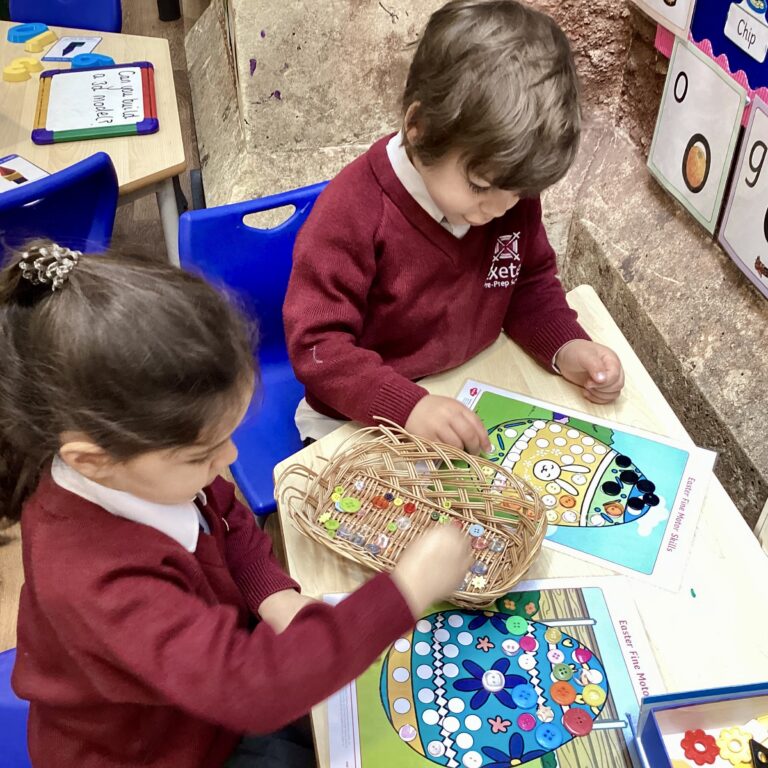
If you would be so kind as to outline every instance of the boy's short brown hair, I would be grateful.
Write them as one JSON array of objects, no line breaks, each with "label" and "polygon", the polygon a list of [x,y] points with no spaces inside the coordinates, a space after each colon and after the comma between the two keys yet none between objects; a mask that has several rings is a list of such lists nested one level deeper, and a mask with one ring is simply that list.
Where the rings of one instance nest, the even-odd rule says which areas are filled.
[{"label": "boy's short brown hair", "polygon": [[513,0],[453,0],[431,15],[411,64],[402,101],[403,115],[414,105],[405,128],[415,124],[419,133],[417,141],[405,144],[426,166],[434,163],[451,151],[459,151],[466,170],[501,188],[527,195],[537,194],[564,176],[574,159],[577,150],[581,124],[577,76],[570,45],[564,33],[550,17]]}]

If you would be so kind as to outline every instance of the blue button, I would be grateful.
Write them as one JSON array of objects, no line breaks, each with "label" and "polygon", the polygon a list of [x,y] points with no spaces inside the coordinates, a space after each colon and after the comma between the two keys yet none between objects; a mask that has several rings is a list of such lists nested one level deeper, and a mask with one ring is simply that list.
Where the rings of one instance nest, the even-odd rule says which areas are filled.
[{"label": "blue button", "polygon": [[553,723],[539,725],[535,730],[535,737],[537,742],[543,747],[548,750],[553,750],[559,747],[563,741],[563,734],[561,729]]},{"label": "blue button", "polygon": [[25,43],[30,39],[39,35],[48,30],[48,26],[43,23],[35,22],[16,25],[9,28],[7,34],[7,40],[12,43]]},{"label": "blue button", "polygon": [[522,709],[532,709],[538,704],[538,696],[533,686],[529,684],[523,684],[514,687],[511,691],[511,696],[515,704]]},{"label": "blue button", "polygon": [[483,534],[485,530],[483,526],[479,524],[474,524],[469,527],[468,532],[470,536],[475,537],[479,537]]}]

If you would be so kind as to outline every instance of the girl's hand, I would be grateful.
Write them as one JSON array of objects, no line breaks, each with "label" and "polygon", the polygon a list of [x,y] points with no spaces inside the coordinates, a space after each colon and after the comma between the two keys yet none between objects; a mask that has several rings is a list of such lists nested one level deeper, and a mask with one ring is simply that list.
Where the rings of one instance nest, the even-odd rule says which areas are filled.
[{"label": "girl's hand", "polygon": [[432,527],[405,550],[400,557],[391,575],[393,580],[408,604],[414,617],[419,617],[423,611],[435,602],[449,595],[457,589],[473,562],[473,556],[468,537],[452,525],[437,525]]},{"label": "girl's hand", "polygon": [[265,599],[259,606],[259,616],[278,634],[285,630],[299,611],[305,606],[315,600],[303,595],[292,589],[275,592]]},{"label": "girl's hand", "polygon": [[619,396],[624,384],[624,374],[622,366],[616,354],[607,347],[592,341],[577,339],[566,344],[557,353],[555,362],[564,378],[580,387],[585,398],[595,403],[603,404],[612,402]]},{"label": "girl's hand", "polygon": [[487,431],[478,416],[457,400],[448,397],[433,395],[426,395],[414,407],[404,426],[407,431],[413,434],[447,444],[474,454],[492,450]]}]

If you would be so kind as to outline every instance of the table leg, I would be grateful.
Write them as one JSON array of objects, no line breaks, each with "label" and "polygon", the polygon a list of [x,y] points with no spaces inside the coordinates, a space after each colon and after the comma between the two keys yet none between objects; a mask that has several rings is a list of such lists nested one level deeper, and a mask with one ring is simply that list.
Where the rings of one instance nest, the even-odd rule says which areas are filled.
[{"label": "table leg", "polygon": [[168,178],[159,183],[156,194],[162,223],[168,258],[171,264],[179,266],[178,236],[179,232],[179,217],[173,180]]},{"label": "table leg", "polygon": [[158,13],[161,21],[172,21],[177,20],[181,17],[180,0],[157,0]]}]

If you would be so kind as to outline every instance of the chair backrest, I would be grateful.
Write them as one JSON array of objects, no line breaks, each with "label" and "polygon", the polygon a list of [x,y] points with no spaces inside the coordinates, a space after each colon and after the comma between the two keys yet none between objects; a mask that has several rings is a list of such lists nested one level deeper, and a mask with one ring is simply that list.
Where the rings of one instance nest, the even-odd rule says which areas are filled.
[{"label": "chair backrest", "polygon": [[16,649],[0,652],[0,764],[5,768],[30,768],[30,763],[27,747],[27,723],[29,706],[27,702],[18,698],[13,691],[10,684],[11,674],[15,660]]},{"label": "chair backrest", "polygon": [[104,153],[98,153],[61,171],[11,190],[0,193],[0,243],[13,247],[17,246],[27,239],[37,237],[47,237],[64,246],[85,251],[100,252],[107,248],[111,238],[118,196],[117,178],[109,156]]},{"label": "chair backrest", "polygon": [[[276,351],[285,352],[285,341],[282,317],[282,306],[291,269],[293,245],[298,232],[310,213],[315,201],[327,182],[317,184],[275,195],[235,204],[184,213],[180,218],[179,249],[182,266],[201,273],[215,284],[229,288],[244,301],[249,312],[258,319],[261,357],[270,356]],[[296,209],[287,219],[271,229],[254,228],[243,221],[247,215],[280,208],[291,205]]]},{"label": "chair backrest", "polygon": [[49,25],[110,32],[120,32],[122,27],[122,15],[121,0],[10,0],[9,10],[11,20],[21,22],[41,22]]}]

